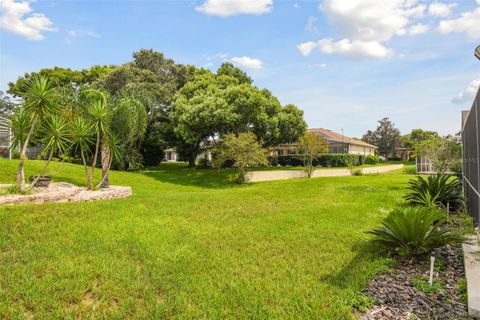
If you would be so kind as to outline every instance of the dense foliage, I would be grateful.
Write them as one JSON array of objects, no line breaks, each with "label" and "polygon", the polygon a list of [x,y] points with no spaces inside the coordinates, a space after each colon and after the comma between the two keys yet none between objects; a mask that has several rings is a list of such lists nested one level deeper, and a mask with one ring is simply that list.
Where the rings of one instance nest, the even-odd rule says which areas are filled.
[{"label": "dense foliage", "polygon": [[248,182],[247,172],[250,167],[267,164],[266,150],[262,148],[254,134],[250,132],[245,132],[238,135],[230,134],[226,135],[222,140],[220,146],[216,148],[215,153],[218,164],[223,163],[228,160],[233,162],[234,166],[237,170],[237,176],[236,181],[241,184],[242,183]]},{"label": "dense foliage", "polygon": [[442,227],[446,222],[446,217],[443,212],[435,208],[413,207],[402,207],[393,210],[382,222],[382,226],[367,232],[375,236],[374,241],[378,242],[397,253],[405,255],[415,255],[425,253],[436,247],[448,244],[460,243],[464,240],[463,236],[452,232]]},{"label": "dense foliage", "polygon": [[384,118],[379,121],[378,120],[379,124],[375,131],[368,130],[366,134],[362,138],[362,140],[378,147],[378,153],[383,156],[387,159],[394,156],[396,152],[397,147],[401,146],[401,135],[399,129],[395,128],[394,123],[387,118]]},{"label": "dense foliage", "polygon": [[461,182],[455,177],[442,174],[439,174],[426,177],[418,176],[409,182],[408,188],[408,192],[405,196],[405,198],[410,204],[431,207],[449,208],[450,211],[455,211],[463,207],[463,199],[461,187]]},{"label": "dense foliage", "polygon": [[[294,142],[305,133],[306,127],[302,111],[293,105],[282,105],[267,89],[260,89],[253,85],[253,80],[244,72],[230,63],[225,63],[214,73],[208,70],[182,65],[153,50],[142,49],[133,53],[132,61],[121,65],[96,66],[80,70],[57,67],[41,69],[37,72],[27,73],[10,83],[8,93],[19,99],[18,105],[2,93],[0,97],[0,113],[11,116],[15,121],[16,131],[20,133],[19,139],[26,148],[33,145],[42,146],[43,133],[36,127],[42,120],[44,112],[27,112],[32,118],[27,129],[32,131],[30,135],[18,126],[21,120],[26,120],[27,115],[19,113],[18,109],[24,107],[32,100],[31,85],[37,79],[43,79],[48,86],[45,91],[48,96],[42,108],[52,106],[56,108],[55,114],[73,125],[78,117],[86,117],[87,122],[95,123],[93,112],[108,112],[108,118],[103,120],[106,127],[96,127],[93,145],[81,143],[65,151],[64,159],[80,162],[78,158],[85,158],[81,162],[94,168],[98,157],[105,175],[110,164],[116,168],[135,169],[148,165],[158,165],[163,159],[165,147],[174,147],[182,159],[187,159],[193,167],[196,157],[205,146],[216,145],[225,135],[252,132],[262,147]],[[114,135],[121,144],[121,156],[111,160],[109,141]],[[79,126],[76,133],[81,133],[84,127]],[[104,176],[105,180],[108,186],[108,177]],[[53,156],[60,155],[58,150]]]},{"label": "dense foliage", "polygon": [[215,74],[208,70],[200,69],[194,69],[189,80],[179,91],[176,96],[172,112],[172,128],[177,139],[181,140],[187,157],[190,161],[190,166],[194,166],[194,160],[204,145],[208,143],[215,144],[225,136],[232,133],[237,134],[245,132],[252,132],[263,147],[286,143],[295,142],[303,135],[306,129],[302,111],[293,105],[282,106],[277,99],[267,89],[260,89],[252,85],[252,80],[243,72],[229,63],[224,63]]},{"label": "dense foliage", "polygon": [[[365,164],[365,156],[356,154],[321,154],[312,161],[313,166],[332,167],[347,167],[350,165],[357,166]],[[269,164],[276,166],[278,165],[283,166],[303,166],[303,162],[301,158],[297,155],[293,154],[294,155],[274,156],[269,157]]]}]

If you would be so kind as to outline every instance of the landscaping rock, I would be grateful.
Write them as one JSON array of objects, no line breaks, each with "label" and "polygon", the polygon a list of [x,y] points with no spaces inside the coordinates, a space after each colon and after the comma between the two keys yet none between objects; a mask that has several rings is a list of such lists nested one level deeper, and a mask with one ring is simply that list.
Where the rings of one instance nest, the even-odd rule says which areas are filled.
[{"label": "landscaping rock", "polygon": [[43,187],[39,188],[33,188],[30,194],[23,195],[17,194],[13,194],[0,197],[0,205],[34,203],[57,202],[73,202],[86,201],[103,200],[127,197],[131,195],[132,191],[130,187],[122,186],[111,186],[108,188],[90,191],[85,188],[76,186],[69,183],[59,182],[61,183],[51,183],[48,188]]},{"label": "landscaping rock", "polygon": [[365,295],[375,300],[375,306],[360,318],[365,319],[439,319],[469,319],[467,307],[461,300],[457,287],[459,281],[465,279],[464,267],[461,248],[456,246],[445,246],[432,252],[436,259],[436,268],[435,279],[443,286],[443,290],[437,293],[426,293],[421,291],[412,283],[412,279],[424,276],[428,277],[430,265],[429,256],[416,259],[399,257],[398,265],[389,272],[383,272],[374,279],[364,291]]}]

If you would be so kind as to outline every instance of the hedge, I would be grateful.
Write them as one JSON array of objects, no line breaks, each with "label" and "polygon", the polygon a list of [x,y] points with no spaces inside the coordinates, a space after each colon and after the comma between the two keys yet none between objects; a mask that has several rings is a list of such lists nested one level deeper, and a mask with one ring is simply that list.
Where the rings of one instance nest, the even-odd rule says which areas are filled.
[{"label": "hedge", "polygon": [[[365,164],[365,159],[366,159],[364,155],[350,154],[323,154],[313,161],[313,166],[332,167],[347,167],[350,163],[355,166],[357,166]],[[296,155],[286,155],[284,156],[273,156],[269,157],[269,161],[270,165],[277,166],[277,165],[284,166],[303,166],[302,160]]]}]

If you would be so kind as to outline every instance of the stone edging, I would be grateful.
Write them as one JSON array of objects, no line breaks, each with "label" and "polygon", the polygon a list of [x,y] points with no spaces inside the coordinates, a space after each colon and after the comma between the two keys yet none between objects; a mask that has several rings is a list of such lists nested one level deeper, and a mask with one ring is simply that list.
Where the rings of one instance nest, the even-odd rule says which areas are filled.
[{"label": "stone edging", "polygon": [[103,200],[122,198],[132,195],[132,191],[131,187],[125,186],[110,186],[109,188],[89,191],[82,187],[80,187],[67,183],[52,183],[50,187],[46,188],[36,188],[31,194],[23,195],[9,195],[0,197],[0,205],[23,204],[32,203],[61,202],[75,202]]}]

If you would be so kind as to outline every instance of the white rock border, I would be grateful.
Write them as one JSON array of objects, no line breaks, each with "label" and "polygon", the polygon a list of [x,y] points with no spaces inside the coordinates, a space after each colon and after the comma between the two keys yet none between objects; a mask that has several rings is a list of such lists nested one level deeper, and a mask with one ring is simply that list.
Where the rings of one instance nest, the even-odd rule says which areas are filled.
[{"label": "white rock border", "polygon": [[35,203],[35,204],[51,202],[80,202],[115,199],[120,198],[124,198],[132,195],[132,191],[131,187],[125,186],[111,186],[107,188],[91,191],[87,190],[83,187],[79,187],[69,183],[64,183],[51,183],[48,188],[35,188],[31,194],[21,195],[15,194],[3,196],[0,197],[0,205],[9,205]]}]

